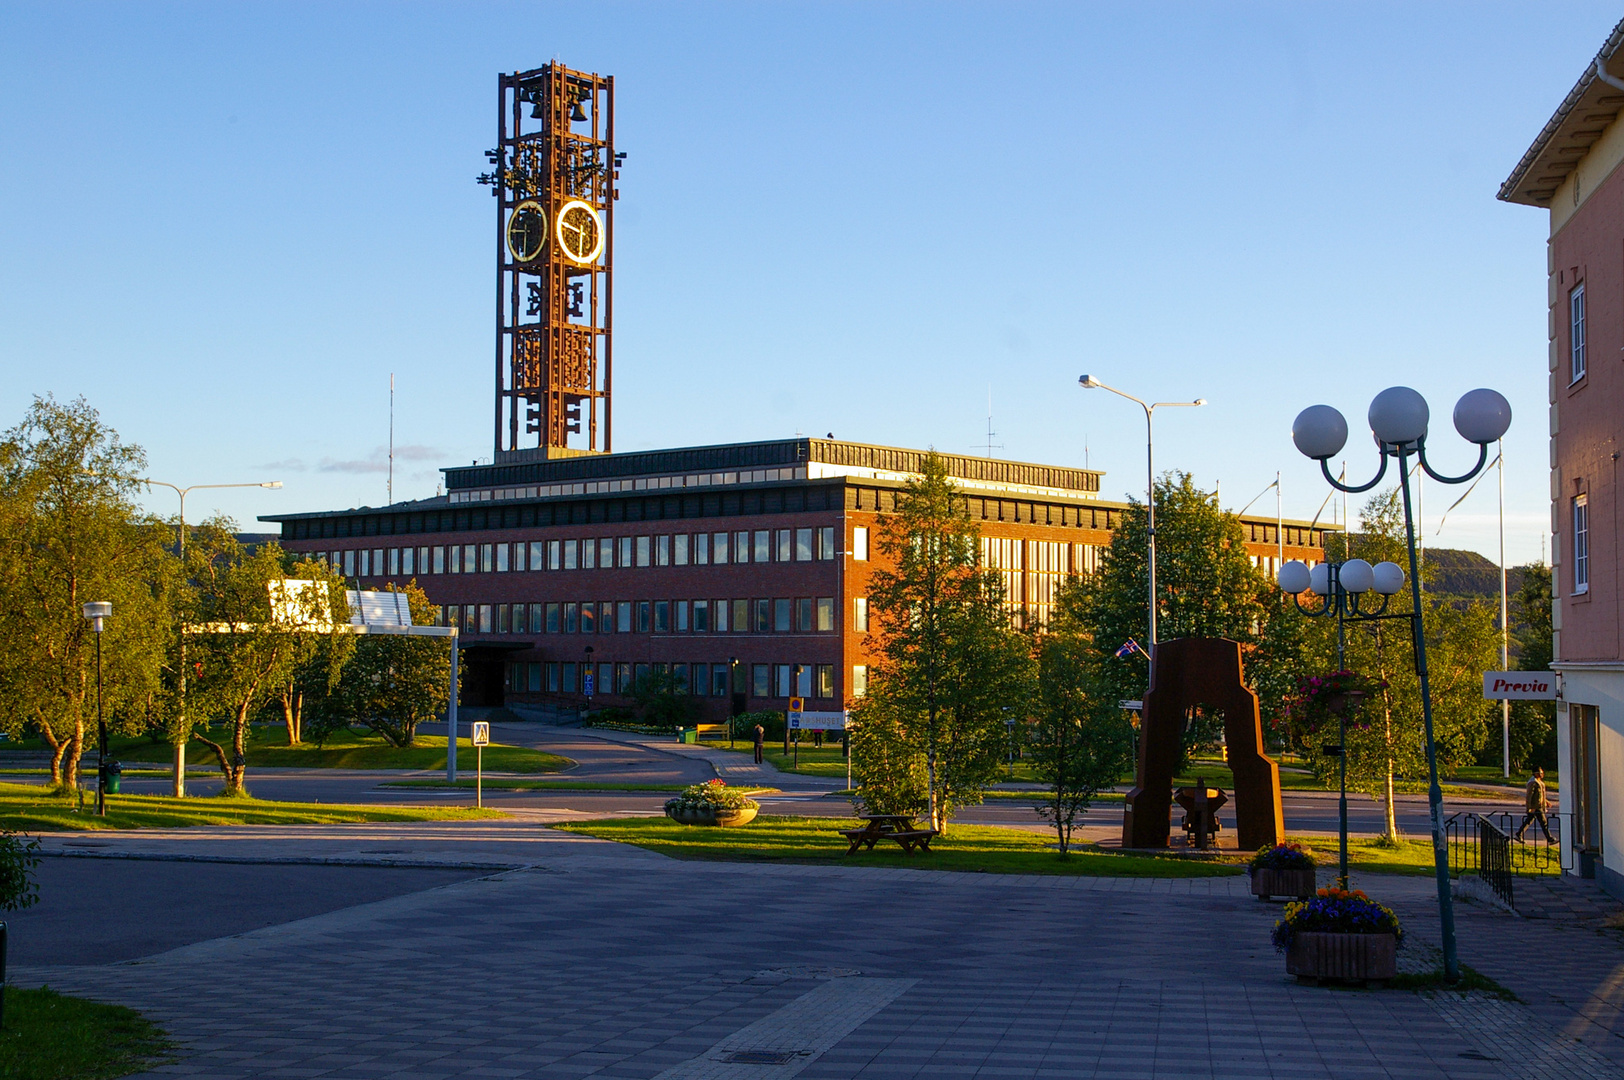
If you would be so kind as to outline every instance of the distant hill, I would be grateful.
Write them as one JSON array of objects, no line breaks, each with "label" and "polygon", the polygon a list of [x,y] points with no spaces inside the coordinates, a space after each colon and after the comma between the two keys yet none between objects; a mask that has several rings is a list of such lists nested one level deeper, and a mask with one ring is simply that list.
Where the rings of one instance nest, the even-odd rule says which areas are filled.
[{"label": "distant hill", "polygon": [[[1427,547],[1421,555],[1428,591],[1442,594],[1493,599],[1497,604],[1500,590],[1498,564],[1486,557],[1471,550]],[[1516,593],[1521,584],[1523,572],[1521,567],[1507,566],[1507,595]]]}]

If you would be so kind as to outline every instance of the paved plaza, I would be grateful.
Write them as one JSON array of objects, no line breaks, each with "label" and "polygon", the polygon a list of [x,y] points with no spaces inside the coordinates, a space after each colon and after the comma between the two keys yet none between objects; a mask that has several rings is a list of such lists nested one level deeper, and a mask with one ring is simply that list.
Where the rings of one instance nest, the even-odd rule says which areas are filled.
[{"label": "paved plaza", "polygon": [[[540,817],[497,822],[179,830],[173,833],[51,838],[52,866],[118,866],[128,882],[242,870],[244,857],[293,872],[444,874],[381,897],[305,917],[287,896],[290,921],[208,938],[131,961],[42,965],[31,948],[12,983],[51,986],[137,1007],[166,1026],[186,1052],[154,1075],[214,1077],[604,1077],[672,1080],[957,1077],[1624,1077],[1624,946],[1603,921],[1583,916],[1527,920],[1475,904],[1459,906],[1463,959],[1516,990],[1526,1005],[1480,996],[1304,987],[1288,979],[1267,935],[1280,907],[1252,900],[1241,877],[1184,880],[1030,877],[904,869],[685,862],[548,829]],[[1438,937],[1430,878],[1370,878],[1357,883],[1397,907],[1416,941],[1410,964],[1425,964]],[[102,920],[118,936],[119,897],[110,894]],[[31,933],[27,912],[12,922],[19,939]]]}]

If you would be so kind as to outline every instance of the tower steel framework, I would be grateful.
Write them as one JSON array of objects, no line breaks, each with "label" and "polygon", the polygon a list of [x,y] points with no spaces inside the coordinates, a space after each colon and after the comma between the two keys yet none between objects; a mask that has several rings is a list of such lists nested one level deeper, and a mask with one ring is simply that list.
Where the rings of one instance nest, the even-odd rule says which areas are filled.
[{"label": "tower steel framework", "polygon": [[572,70],[556,62],[537,69],[499,76],[498,146],[486,153],[493,171],[480,177],[498,199],[494,447],[497,454],[539,448],[546,457],[611,450],[613,207],[621,155],[614,152],[613,78]]}]

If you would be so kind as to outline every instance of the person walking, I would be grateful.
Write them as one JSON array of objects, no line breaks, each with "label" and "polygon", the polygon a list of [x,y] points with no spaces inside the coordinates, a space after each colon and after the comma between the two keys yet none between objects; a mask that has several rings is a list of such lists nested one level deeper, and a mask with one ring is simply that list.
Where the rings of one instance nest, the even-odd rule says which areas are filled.
[{"label": "person walking", "polygon": [[1548,828],[1547,815],[1549,807],[1543,769],[1537,767],[1527,783],[1525,803],[1525,816],[1514,838],[1520,842],[1530,824],[1537,821],[1548,843],[1555,843]]},{"label": "person walking", "polygon": [[762,764],[764,761],[764,740],[765,734],[764,727],[758,723],[754,728],[753,734],[754,754],[754,760],[756,764]]}]

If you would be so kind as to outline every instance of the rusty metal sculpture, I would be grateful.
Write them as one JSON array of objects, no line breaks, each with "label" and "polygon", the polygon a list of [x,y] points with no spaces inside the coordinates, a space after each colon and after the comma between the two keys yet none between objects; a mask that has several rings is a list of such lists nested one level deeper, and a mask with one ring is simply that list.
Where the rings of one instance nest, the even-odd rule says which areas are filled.
[{"label": "rusty metal sculpture", "polygon": [[1244,685],[1239,642],[1216,638],[1188,638],[1159,642],[1155,648],[1153,683],[1143,702],[1142,725],[1135,784],[1126,797],[1122,842],[1124,848],[1167,848],[1171,826],[1172,780],[1179,757],[1183,727],[1190,710],[1200,706],[1223,714],[1229,765],[1233,774],[1238,844],[1241,849],[1255,849],[1284,842],[1278,765],[1264,754],[1257,696]]}]

